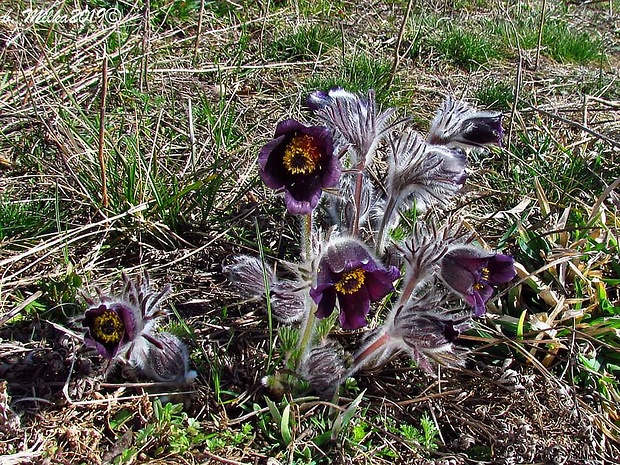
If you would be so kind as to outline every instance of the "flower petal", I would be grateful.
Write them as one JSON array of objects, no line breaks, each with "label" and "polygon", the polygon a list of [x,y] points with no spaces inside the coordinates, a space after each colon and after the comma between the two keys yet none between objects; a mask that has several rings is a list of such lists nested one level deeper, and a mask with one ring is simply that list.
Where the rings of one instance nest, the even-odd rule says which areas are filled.
[{"label": "flower petal", "polygon": [[311,288],[311,295],[313,299],[318,305],[316,313],[317,318],[325,318],[329,317],[332,313],[335,307],[336,301],[336,292],[332,286],[320,292],[314,291],[314,296]]},{"label": "flower petal", "polygon": [[489,270],[489,282],[492,284],[502,284],[511,281],[516,275],[516,271],[514,267],[514,261],[512,257],[504,254],[497,254],[489,260],[487,267]]},{"label": "flower petal", "polygon": [[339,318],[340,326],[344,329],[352,330],[364,327],[367,323],[366,317],[370,310],[370,298],[368,292],[364,286],[361,290],[353,294],[338,294],[338,299],[340,306],[340,314]]},{"label": "flower petal", "polygon": [[377,301],[381,299],[394,290],[393,282],[400,277],[400,272],[397,267],[392,266],[386,270],[378,270],[371,273],[367,273],[366,286],[370,300]]}]

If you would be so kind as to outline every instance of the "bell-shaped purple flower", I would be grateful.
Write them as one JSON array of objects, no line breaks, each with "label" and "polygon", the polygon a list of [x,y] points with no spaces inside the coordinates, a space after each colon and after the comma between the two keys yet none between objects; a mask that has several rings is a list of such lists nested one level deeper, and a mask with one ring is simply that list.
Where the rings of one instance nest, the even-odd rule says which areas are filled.
[{"label": "bell-shaped purple flower", "polygon": [[502,116],[499,112],[478,111],[466,102],[447,98],[438,111],[431,125],[427,140],[431,144],[444,145],[450,148],[478,148],[490,145],[500,145],[503,134],[503,130],[501,122]]},{"label": "bell-shaped purple flower", "polygon": [[269,142],[261,149],[258,160],[259,164],[259,173],[264,183],[269,187],[275,189],[283,189],[285,193],[285,204],[288,211],[293,214],[308,214],[316,207],[322,194],[322,189],[337,186],[341,171],[341,166],[340,162],[333,152],[333,143],[330,130],[321,126],[306,126],[292,119],[288,119],[279,123],[275,132],[274,139]]},{"label": "bell-shaped purple flower", "polygon": [[108,359],[113,359],[117,354],[120,348],[136,338],[135,334],[137,325],[135,310],[122,302],[115,302],[108,304],[102,304],[98,306],[90,308],[86,311],[83,324],[88,329],[83,341],[87,346],[96,348],[100,355]]},{"label": "bell-shaped purple flower", "polygon": [[492,286],[509,282],[516,276],[513,258],[507,255],[490,252],[471,246],[456,246],[447,251],[441,261],[441,278],[451,289],[462,296],[473,308],[474,316],[478,317],[484,314],[486,303],[495,292]]},{"label": "bell-shaped purple flower", "polygon": [[145,358],[159,319],[168,314],[159,307],[161,303],[171,291],[171,285],[166,285],[160,292],[154,292],[150,287],[147,273],[137,283],[123,275],[124,288],[121,294],[117,296],[104,293],[100,291],[98,297],[94,299],[86,295],[84,297],[89,307],[86,311],[82,323],[86,330],[84,341],[87,346],[95,348],[102,357],[109,359],[121,358],[128,362],[135,367],[143,366]]},{"label": "bell-shaped purple flower", "polygon": [[310,290],[311,297],[318,304],[317,317],[326,318],[333,312],[337,299],[340,307],[340,324],[343,329],[356,329],[366,325],[366,317],[369,312],[371,301],[378,301],[394,290],[393,281],[400,277],[400,271],[395,267],[385,267],[373,257],[369,250],[361,242],[351,239],[340,239],[331,243],[320,259],[317,272],[316,286]]}]

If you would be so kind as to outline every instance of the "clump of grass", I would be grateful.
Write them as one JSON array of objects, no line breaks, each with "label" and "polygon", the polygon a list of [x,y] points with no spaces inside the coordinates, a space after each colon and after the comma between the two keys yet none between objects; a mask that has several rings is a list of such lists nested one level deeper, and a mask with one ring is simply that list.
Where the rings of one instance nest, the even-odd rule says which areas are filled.
[{"label": "clump of grass", "polygon": [[548,23],[544,26],[542,38],[542,44],[546,47],[548,56],[561,63],[586,63],[594,61],[604,55],[604,50],[602,41],[591,32],[580,31],[570,27],[562,21],[555,20]]},{"label": "clump of grass", "polygon": [[514,98],[514,85],[505,81],[492,78],[490,78],[483,81],[476,90],[474,96],[480,103],[489,108],[496,110],[505,111],[510,109]]},{"label": "clump of grass", "polygon": [[[158,26],[173,26],[176,24],[183,24],[192,21],[194,21],[200,9],[200,0],[151,0],[151,16],[153,25]],[[217,11],[222,7],[221,2],[206,2],[213,10]]]},{"label": "clump of grass", "polygon": [[345,6],[345,2],[342,0],[297,0],[299,1],[289,2],[294,4],[301,14],[307,17],[312,17],[317,15],[329,17],[342,16]]},{"label": "clump of grass", "polygon": [[341,40],[340,34],[337,30],[318,24],[300,26],[295,30],[284,35],[270,44],[267,48],[266,53],[268,59],[272,59],[278,61],[312,60],[332,49],[340,46]]},{"label": "clump of grass", "polygon": [[[550,17],[544,21],[542,32],[540,37],[541,53],[561,63],[578,63],[585,64],[599,59],[605,55],[603,41],[594,33],[580,30],[563,20],[556,17]],[[528,14],[515,18],[509,22],[505,20],[487,21],[483,26],[485,32],[501,42],[507,47],[512,48],[519,46],[525,49],[533,50],[538,47],[540,27],[540,11],[530,10]],[[518,40],[514,40],[516,35]]]},{"label": "clump of grass", "polygon": [[54,200],[47,198],[36,199],[38,198],[15,200],[16,196],[10,196],[6,194],[0,197],[0,241],[11,238],[19,237],[27,234],[30,236],[47,232],[54,229],[55,224],[54,217]]},{"label": "clump of grass", "polygon": [[325,76],[311,77],[306,83],[305,88],[307,92],[317,89],[328,89],[335,86],[345,87],[347,90],[355,92],[365,92],[370,89],[374,89],[376,93],[377,101],[385,103],[389,94],[386,88],[392,73],[392,64],[386,60],[376,59],[364,53],[357,53],[351,58],[345,59],[343,65],[338,74],[329,74]]},{"label": "clump of grass", "polygon": [[489,0],[456,0],[453,5],[455,10],[474,10],[478,9],[489,8]]},{"label": "clump of grass", "polygon": [[501,58],[502,54],[494,39],[473,30],[459,27],[450,27],[442,32],[440,36],[431,42],[432,45],[441,57],[466,70],[471,71],[485,65],[494,59]]}]

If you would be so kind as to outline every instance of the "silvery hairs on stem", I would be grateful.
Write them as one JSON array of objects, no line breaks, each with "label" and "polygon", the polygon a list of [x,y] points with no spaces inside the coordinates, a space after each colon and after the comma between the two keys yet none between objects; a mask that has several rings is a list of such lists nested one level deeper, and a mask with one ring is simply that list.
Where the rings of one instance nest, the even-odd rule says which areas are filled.
[{"label": "silvery hairs on stem", "polygon": [[471,315],[469,311],[449,310],[443,306],[447,303],[445,294],[431,290],[422,296],[413,298],[405,304],[395,304],[383,325],[376,330],[375,335],[362,346],[355,355],[353,364],[346,375],[350,376],[361,368],[371,366],[381,366],[394,354],[404,351],[425,371],[430,374],[434,373],[431,360],[446,366],[457,366],[463,363],[462,352],[454,348],[453,342],[457,339],[459,333],[468,327],[468,321]]},{"label": "silvery hairs on stem", "polygon": [[[344,172],[340,180],[339,192],[324,196],[324,199],[321,205],[324,214],[321,218],[327,227],[334,226],[339,234],[344,234],[351,229],[356,217],[355,210],[355,200],[356,178],[351,172]],[[367,174],[363,172],[362,179],[362,184],[359,209],[359,222],[361,226],[365,226],[368,230],[372,231],[377,229],[383,216],[383,212],[385,207],[385,202],[377,193],[373,182]]]},{"label": "silvery hairs on stem", "polygon": [[441,260],[452,244],[457,243],[465,244],[473,240],[473,235],[464,225],[462,221],[458,221],[455,217],[448,217],[440,227],[435,220],[431,220],[427,222],[419,220],[414,225],[412,233],[409,237],[394,244],[392,256],[400,256],[402,261],[399,266],[404,266],[405,270],[399,302],[405,302],[430,280],[434,280],[439,272]]}]

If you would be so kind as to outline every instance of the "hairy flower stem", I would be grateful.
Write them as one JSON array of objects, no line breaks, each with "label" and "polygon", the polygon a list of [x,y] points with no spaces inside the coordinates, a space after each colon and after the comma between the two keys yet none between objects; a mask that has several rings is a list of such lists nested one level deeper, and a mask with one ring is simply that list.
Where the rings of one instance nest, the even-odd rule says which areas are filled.
[{"label": "hairy flower stem", "polygon": [[354,204],[355,208],[354,213],[354,220],[352,225],[351,232],[352,237],[358,237],[361,208],[361,199],[363,179],[363,171],[365,162],[363,158],[358,165],[358,171],[356,179],[355,191]]},{"label": "hairy flower stem", "polygon": [[376,238],[376,247],[375,251],[378,257],[382,256],[385,245],[387,234],[388,234],[387,227],[390,222],[392,216],[393,216],[396,205],[396,198],[390,195],[387,203],[384,210],[384,214],[381,221]]},{"label": "hairy flower stem", "polygon": [[371,343],[357,354],[355,356],[353,364],[351,366],[343,376],[342,381],[351,376],[361,368],[369,361],[372,360],[373,356],[387,344],[389,343],[391,338],[389,333],[384,332]]},{"label": "hairy flower stem", "polygon": [[[301,349],[300,358],[299,360],[302,360],[304,355],[308,352],[314,331],[315,327],[317,305],[308,293],[305,298],[306,302],[305,307],[307,312],[301,327],[302,335],[298,343],[298,349]],[[312,219],[312,213],[303,216],[302,238],[303,244],[303,248],[302,252],[304,260],[308,263],[312,258],[313,254],[311,236],[313,228]]]},{"label": "hairy flower stem", "polygon": [[420,277],[419,273],[416,273],[416,276],[407,277],[405,278],[409,278],[407,282],[405,287],[399,296],[398,300],[394,306],[395,309],[400,305],[404,305],[410,298],[420,281]]}]

